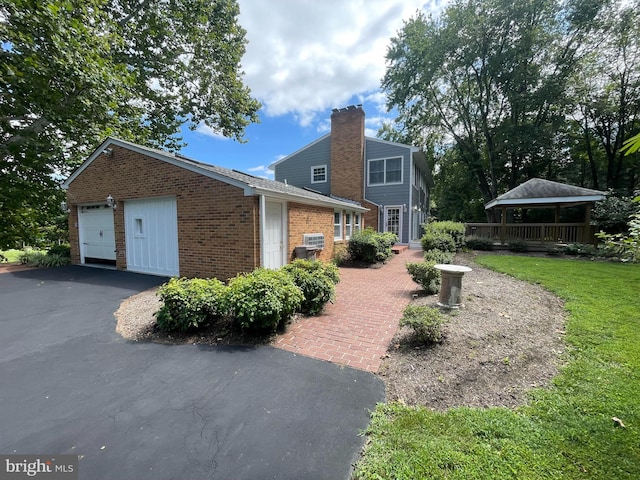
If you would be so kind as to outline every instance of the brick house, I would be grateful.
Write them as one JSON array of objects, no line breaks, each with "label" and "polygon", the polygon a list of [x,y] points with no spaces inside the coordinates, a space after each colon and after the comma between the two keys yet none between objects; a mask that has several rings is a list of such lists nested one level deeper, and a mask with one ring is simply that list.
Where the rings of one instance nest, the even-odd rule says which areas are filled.
[{"label": "brick house", "polygon": [[[381,231],[390,231],[397,234],[402,244],[412,244],[419,247],[419,240],[422,234],[422,225],[428,217],[430,191],[432,180],[425,155],[416,147],[365,136],[365,113],[361,105],[332,110],[331,119],[331,132],[271,165],[277,181],[286,181],[291,185],[314,190],[320,193],[354,201],[369,209],[364,215],[364,223]],[[348,239],[353,219],[347,211],[335,211],[335,242],[342,242]]]},{"label": "brick house", "polygon": [[348,211],[354,216],[363,214],[367,210],[356,202],[335,198],[313,191],[192,160],[180,155],[145,147],[114,138],[107,138],[62,185],[66,189],[72,264],[109,264],[123,270],[166,276],[215,277],[223,280],[259,267],[278,268],[294,258],[296,246],[311,243],[322,247],[316,256],[323,261],[332,260],[334,244],[334,214],[335,210]]}]

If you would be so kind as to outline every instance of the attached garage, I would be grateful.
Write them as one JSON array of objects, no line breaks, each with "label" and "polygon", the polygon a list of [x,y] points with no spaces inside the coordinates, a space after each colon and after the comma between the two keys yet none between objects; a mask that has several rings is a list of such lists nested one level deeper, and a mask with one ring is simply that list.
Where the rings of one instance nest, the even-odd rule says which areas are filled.
[{"label": "attached garage", "polygon": [[334,257],[334,211],[367,212],[359,204],[236,171],[197,161],[178,155],[110,138],[104,141],[64,183],[69,210],[69,231],[72,264],[113,263],[118,269],[154,275],[228,279],[239,273],[251,271],[258,267],[278,268],[294,258],[295,247],[303,244],[306,234],[322,235],[325,248],[318,253],[318,258],[327,262]]}]

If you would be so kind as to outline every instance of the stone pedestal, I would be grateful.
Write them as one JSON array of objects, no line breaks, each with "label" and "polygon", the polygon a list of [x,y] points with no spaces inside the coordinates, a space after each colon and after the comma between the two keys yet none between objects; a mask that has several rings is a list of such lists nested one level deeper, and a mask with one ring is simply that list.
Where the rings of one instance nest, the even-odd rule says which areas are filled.
[{"label": "stone pedestal", "polygon": [[442,307],[456,309],[462,307],[462,279],[465,273],[473,270],[469,267],[458,265],[438,264],[434,267],[441,271],[441,285],[438,305]]}]

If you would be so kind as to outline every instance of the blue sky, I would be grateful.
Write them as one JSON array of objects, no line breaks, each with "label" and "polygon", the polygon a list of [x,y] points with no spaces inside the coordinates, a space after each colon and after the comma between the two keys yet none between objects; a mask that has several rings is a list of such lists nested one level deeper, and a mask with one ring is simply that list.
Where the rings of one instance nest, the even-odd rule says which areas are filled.
[{"label": "blue sky", "polygon": [[366,113],[366,135],[374,136],[384,120],[394,118],[385,109],[385,98],[378,88],[385,71],[385,56],[390,40],[408,19],[420,9],[437,14],[448,0],[322,0],[239,0],[241,12],[239,20],[247,32],[248,46],[242,62],[245,83],[263,106],[259,113],[261,123],[249,125],[245,135],[246,144],[224,138],[202,125],[194,132],[184,127],[183,136],[188,145],[182,150],[183,154],[194,159],[270,178],[273,174],[265,167],[329,132],[331,109],[361,103]]}]

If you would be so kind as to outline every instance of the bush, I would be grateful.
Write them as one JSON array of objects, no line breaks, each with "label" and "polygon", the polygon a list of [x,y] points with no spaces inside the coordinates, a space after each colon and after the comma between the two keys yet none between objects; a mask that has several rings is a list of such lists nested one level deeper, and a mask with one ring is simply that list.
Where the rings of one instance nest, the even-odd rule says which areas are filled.
[{"label": "bush", "polygon": [[441,342],[443,337],[442,327],[446,322],[446,317],[440,312],[438,308],[422,305],[414,305],[410,304],[403,310],[403,316],[400,321],[400,326],[404,326],[412,328],[416,336],[421,342],[428,343],[432,343]]},{"label": "bush", "polygon": [[226,304],[234,317],[234,321],[244,330],[259,332],[272,332],[284,326],[285,322],[298,310],[304,300],[304,296],[300,288],[296,286],[290,275],[283,271],[260,268],[250,273],[239,275],[230,280],[226,294]]},{"label": "bush", "polygon": [[217,279],[202,279],[172,278],[160,287],[158,293],[163,303],[160,309],[156,314],[158,329],[169,332],[176,331],[182,332],[199,327],[216,317],[223,314],[225,310],[225,285]]},{"label": "bush", "polygon": [[440,288],[441,278],[440,271],[435,268],[435,262],[418,262],[416,263],[407,263],[406,266],[408,272],[412,278],[412,280],[421,286],[428,294],[434,294],[438,292]]},{"label": "bush", "polygon": [[422,248],[426,251],[434,249],[440,250],[446,252],[456,252],[456,244],[452,236],[447,233],[439,232],[426,232],[421,239]]},{"label": "bush", "polygon": [[425,251],[424,258],[425,262],[432,262],[436,264],[450,264],[453,260],[455,254],[451,252],[447,252],[435,249]]},{"label": "bush", "polygon": [[510,241],[509,240],[507,247],[509,251],[516,252],[525,252],[528,250],[528,246],[526,242],[522,240],[515,239]]},{"label": "bush", "polygon": [[[618,258],[620,261],[638,263],[640,262],[640,210],[639,210],[631,216],[628,223],[628,230],[626,234],[608,234],[601,232],[595,235],[604,242],[599,249],[603,256],[610,256]],[[640,197],[637,197],[634,202],[640,202]]]},{"label": "bush", "polygon": [[397,235],[389,232],[377,233],[371,227],[364,230],[353,234],[348,243],[348,252],[351,260],[369,263],[384,262],[393,255],[391,248],[398,240]]},{"label": "bush", "polygon": [[466,246],[471,249],[475,250],[490,251],[494,249],[493,240],[485,237],[472,236],[468,236],[465,240]]},{"label": "bush", "polygon": [[44,251],[32,249],[29,248],[20,253],[18,258],[21,264],[23,264],[35,267],[45,268],[61,266],[69,264],[70,260],[69,256],[62,255],[58,253],[45,253]]},{"label": "bush", "polygon": [[321,311],[327,303],[335,301],[335,286],[339,281],[339,272],[337,267],[332,264],[325,264],[319,261],[314,261],[302,259],[297,259],[281,269],[291,276],[296,286],[300,288],[304,296],[301,306],[301,312],[307,314],[315,314]]},{"label": "bush", "polygon": [[56,245],[50,248],[47,253],[49,255],[57,255],[65,257],[70,257],[70,245],[68,244],[63,244],[59,245]]},{"label": "bush", "polygon": [[453,251],[461,249],[465,244],[465,226],[463,223],[450,221],[435,221],[437,222],[432,222],[425,225],[425,233],[447,234],[454,240],[455,248]]},{"label": "bush", "polygon": [[595,256],[597,253],[597,249],[593,245],[585,244],[569,244],[562,247],[561,248],[560,252],[566,255],[575,256]]}]

